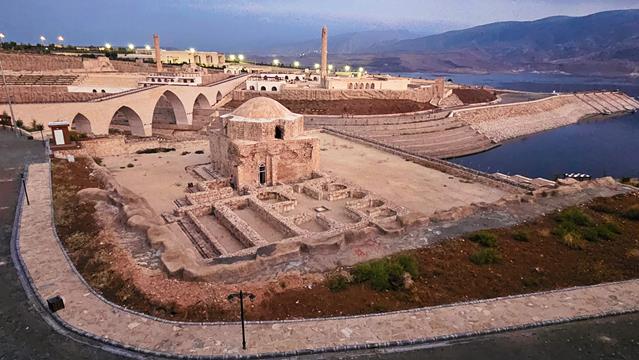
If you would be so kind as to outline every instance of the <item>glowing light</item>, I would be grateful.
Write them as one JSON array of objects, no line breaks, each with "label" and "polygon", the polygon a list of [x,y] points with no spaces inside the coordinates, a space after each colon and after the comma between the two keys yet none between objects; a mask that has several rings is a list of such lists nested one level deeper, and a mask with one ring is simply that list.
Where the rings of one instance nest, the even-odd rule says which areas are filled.
[{"label": "glowing light", "polygon": [[319,63],[315,63],[314,65],[314,69],[319,69],[320,68],[320,64]]},{"label": "glowing light", "polygon": [[236,55],[232,54],[229,55],[229,60],[231,61],[235,61],[236,59]]},{"label": "glowing light", "polygon": [[328,70],[331,71],[332,71],[334,67],[332,66],[334,65],[330,64],[328,66]]},{"label": "glowing light", "polygon": [[57,38],[57,39],[59,42],[63,42],[64,41],[64,37],[61,35],[60,34]]},{"label": "glowing light", "polygon": [[128,49],[130,50],[134,50],[135,48],[134,44],[130,43],[128,45]]},{"label": "glowing light", "polygon": [[0,40],[5,38],[5,34],[4,33],[0,33]]},{"label": "glowing light", "polygon": [[278,59],[273,59],[273,65],[278,66],[279,66],[280,62]]},{"label": "glowing light", "polygon": [[300,66],[300,62],[298,61],[294,61],[293,64],[294,68],[295,66],[296,68]]},{"label": "glowing light", "polygon": [[358,70],[358,72],[362,73],[363,71],[364,73],[364,68],[363,67],[359,67]]},{"label": "glowing light", "polygon": [[190,48],[189,49],[190,54],[191,53],[195,53],[196,51],[196,49],[192,47]]},{"label": "glowing light", "polygon": [[345,66],[344,67],[344,71],[348,72],[352,69],[351,68],[349,65],[347,65]]},{"label": "glowing light", "polygon": [[46,41],[46,37],[42,35],[39,37],[39,38],[41,42],[42,42]]},{"label": "glowing light", "polygon": [[111,49],[112,47],[112,45],[111,44],[107,42],[108,43],[105,43],[104,47],[107,49]]},{"label": "glowing light", "polygon": [[147,44],[145,46],[145,50],[151,50],[151,46]]},{"label": "glowing light", "polygon": [[243,54],[239,54],[238,57],[239,61],[243,61],[245,58]]}]

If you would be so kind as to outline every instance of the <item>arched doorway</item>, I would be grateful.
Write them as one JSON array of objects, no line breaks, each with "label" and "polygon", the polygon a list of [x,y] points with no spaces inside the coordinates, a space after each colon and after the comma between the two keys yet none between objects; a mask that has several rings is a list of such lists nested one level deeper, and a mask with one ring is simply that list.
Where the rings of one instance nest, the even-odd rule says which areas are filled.
[{"label": "arched doorway", "polygon": [[259,165],[258,174],[259,184],[261,185],[265,185],[267,180],[266,166],[265,164],[261,164]]},{"label": "arched doorway", "polygon": [[193,108],[193,118],[192,125],[202,126],[207,125],[210,121],[210,117],[213,112],[213,110],[207,98],[203,94],[199,94],[194,103]]},{"label": "arched doorway", "polygon": [[249,89],[249,90],[254,91],[255,90],[255,86],[251,85]]},{"label": "arched doorway", "polygon": [[143,122],[139,115],[133,110],[126,106],[122,106],[112,115],[109,127],[109,134],[129,134],[137,136],[146,136]]},{"label": "arched doorway", "polygon": [[266,91],[266,87],[265,86],[261,86],[260,90],[262,91]]},{"label": "arched doorway", "polygon": [[73,119],[71,125],[71,130],[72,130],[79,133],[86,134],[92,134],[92,131],[91,124],[87,117],[80,113],[78,113]]},{"label": "arched doorway", "polygon": [[275,86],[274,85],[271,89],[271,91],[278,91],[277,87]]},{"label": "arched doorway", "polygon": [[219,91],[218,90],[216,97],[216,103],[222,100],[223,96],[221,92]]},{"label": "arched doorway", "polygon": [[153,126],[159,125],[160,126],[166,124],[188,124],[188,121],[185,108],[181,100],[177,96],[176,94],[171,91],[167,90],[158,98],[154,109],[152,121]]}]

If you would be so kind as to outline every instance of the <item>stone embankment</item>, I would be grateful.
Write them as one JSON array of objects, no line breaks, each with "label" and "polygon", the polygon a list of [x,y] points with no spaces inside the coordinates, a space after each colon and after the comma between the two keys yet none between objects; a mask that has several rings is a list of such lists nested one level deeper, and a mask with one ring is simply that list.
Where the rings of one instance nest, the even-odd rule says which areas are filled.
[{"label": "stone embankment", "polygon": [[394,114],[386,116],[378,116],[351,118],[315,118],[310,121],[311,127],[324,127],[350,134],[401,149],[414,155],[442,158],[450,158],[484,151],[496,146],[489,138],[483,135],[472,127],[456,118],[448,117],[449,113],[445,111],[437,112],[428,111],[408,114]]},{"label": "stone embankment", "polygon": [[576,123],[585,117],[599,115],[607,115],[639,109],[639,102],[623,93],[611,92],[594,92],[592,93],[583,93],[560,95],[529,102],[489,106],[471,109],[453,111],[451,117],[463,123],[470,125],[496,142],[500,142],[506,140]]}]

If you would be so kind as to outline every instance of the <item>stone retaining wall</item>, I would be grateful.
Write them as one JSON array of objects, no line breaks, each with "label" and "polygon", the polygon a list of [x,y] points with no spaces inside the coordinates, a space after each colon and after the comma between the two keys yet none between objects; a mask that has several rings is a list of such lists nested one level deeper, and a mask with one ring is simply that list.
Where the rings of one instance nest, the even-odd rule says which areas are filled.
[{"label": "stone retaining wall", "polygon": [[237,90],[233,91],[233,101],[245,101],[251,98],[263,96],[269,97],[279,101],[283,100],[300,101],[308,100],[323,101],[342,100],[365,99],[402,100],[409,100],[419,102],[430,102],[434,96],[432,88],[424,88],[405,90],[340,90],[318,89],[291,89],[285,88],[279,92],[265,91]]},{"label": "stone retaining wall", "polygon": [[88,140],[80,141],[81,149],[73,150],[56,151],[57,154],[64,156],[68,155],[96,157],[104,157],[128,154],[132,154],[139,150],[162,147],[169,148],[175,148],[177,152],[187,148],[191,148],[196,145],[201,145],[203,150],[208,147],[208,140],[171,141],[164,141],[157,138],[150,138],[128,139],[124,136],[108,136],[110,137],[99,138]]}]

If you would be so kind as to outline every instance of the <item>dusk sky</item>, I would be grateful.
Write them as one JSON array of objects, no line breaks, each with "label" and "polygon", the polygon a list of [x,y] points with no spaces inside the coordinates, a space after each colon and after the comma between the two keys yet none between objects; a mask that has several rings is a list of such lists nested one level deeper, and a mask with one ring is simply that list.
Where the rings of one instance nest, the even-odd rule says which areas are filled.
[{"label": "dusk sky", "polygon": [[66,42],[74,44],[102,44],[106,42],[123,45],[130,42],[141,46],[152,41],[152,33],[159,32],[163,47],[189,48],[194,47],[204,50],[217,50],[229,52],[245,51],[273,45],[318,38],[321,24],[329,25],[331,35],[364,30],[403,29],[422,34],[427,34],[462,28],[496,21],[515,20],[529,20],[556,15],[578,16],[606,10],[639,8],[639,0],[487,0],[443,1],[407,0],[386,1],[366,0],[326,0],[304,1],[278,0],[249,1],[181,0],[114,0],[104,1],[82,0],[2,0],[1,10],[3,19],[0,30],[8,37],[4,40],[36,43],[41,34],[52,40],[59,34],[64,35]]}]

